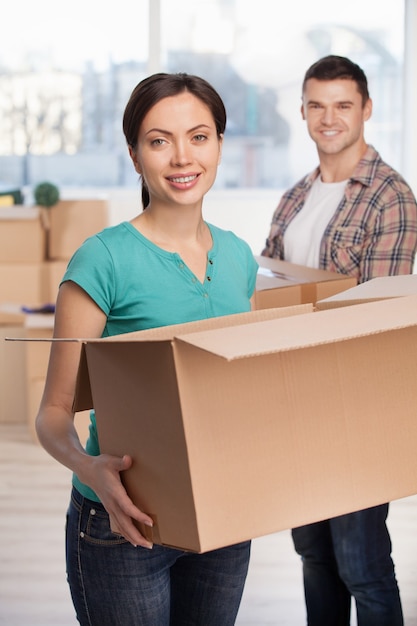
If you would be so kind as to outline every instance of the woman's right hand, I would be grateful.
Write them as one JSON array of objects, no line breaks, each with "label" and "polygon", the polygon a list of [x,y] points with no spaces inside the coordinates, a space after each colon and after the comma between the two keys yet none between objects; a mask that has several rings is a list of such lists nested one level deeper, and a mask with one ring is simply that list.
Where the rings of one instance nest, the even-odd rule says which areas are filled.
[{"label": "woman's right hand", "polygon": [[98,496],[109,515],[112,532],[122,536],[133,545],[151,549],[153,544],[141,534],[133,520],[150,527],[153,527],[153,519],[136,507],[128,495],[121,481],[120,473],[130,468],[132,464],[132,458],[126,454],[122,458],[106,454],[102,454],[96,457],[91,457],[90,477],[87,479],[88,483]]}]

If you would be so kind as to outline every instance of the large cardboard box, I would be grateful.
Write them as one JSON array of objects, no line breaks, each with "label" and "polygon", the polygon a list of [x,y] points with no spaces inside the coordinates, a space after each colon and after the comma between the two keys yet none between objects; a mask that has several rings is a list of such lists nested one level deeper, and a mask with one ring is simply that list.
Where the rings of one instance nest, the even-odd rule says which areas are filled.
[{"label": "large cardboard box", "polygon": [[286,309],[274,309],[98,340],[83,340],[75,410],[95,407],[101,451],[117,455],[132,454],[134,466],[122,476],[128,491],[138,506],[154,518],[154,530],[142,529],[154,542],[200,552],[386,502],[417,492],[417,384],[417,296],[412,296],[313,313],[313,307],[288,309],[302,314],[285,317]]},{"label": "large cardboard box", "polygon": [[8,303],[17,304],[29,307],[39,307],[49,302],[49,297],[50,293],[49,288],[47,263],[43,262],[35,262],[31,263],[0,263],[0,303]]},{"label": "large cardboard box", "polygon": [[355,278],[328,271],[315,269],[261,256],[255,256],[259,266],[256,285],[255,300],[255,305],[257,309],[271,308],[294,305],[302,303],[313,303],[355,286],[357,282]]},{"label": "large cardboard box", "polygon": [[316,308],[322,310],[344,306],[348,306],[386,299],[417,294],[417,275],[414,274],[410,275],[406,275],[382,277],[375,278],[327,298],[320,300],[316,303]]},{"label": "large cardboard box", "polygon": [[69,260],[77,248],[90,236],[100,231],[109,225],[108,204],[106,199],[83,199],[78,200],[62,200],[48,210],[49,222],[48,245],[48,258],[52,260]]},{"label": "large cardboard box", "polygon": [[41,217],[41,212],[39,208],[33,207],[27,207],[14,205],[14,207],[2,208],[0,212],[0,263],[24,263],[39,262],[44,260],[46,256],[46,240],[45,231]]}]

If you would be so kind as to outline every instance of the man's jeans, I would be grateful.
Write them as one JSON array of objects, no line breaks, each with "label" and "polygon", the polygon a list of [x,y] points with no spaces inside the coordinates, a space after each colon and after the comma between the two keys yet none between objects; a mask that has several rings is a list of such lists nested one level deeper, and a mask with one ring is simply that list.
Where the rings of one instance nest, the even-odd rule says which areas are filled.
[{"label": "man's jeans", "polygon": [[350,622],[350,610],[351,596],[355,598],[358,622],[358,626],[403,626],[403,618],[398,588],[391,556],[391,543],[386,524],[388,504],[379,506],[294,529],[292,533],[295,549],[302,558],[308,626],[347,626]]},{"label": "man's jeans", "polygon": [[250,541],[203,554],[194,554],[155,545],[152,550],[133,546],[110,530],[108,515],[101,504],[83,498],[78,491],[73,490],[67,517],[67,572],[73,601],[80,624],[86,626],[231,626],[235,623],[246,578],[250,553]]}]

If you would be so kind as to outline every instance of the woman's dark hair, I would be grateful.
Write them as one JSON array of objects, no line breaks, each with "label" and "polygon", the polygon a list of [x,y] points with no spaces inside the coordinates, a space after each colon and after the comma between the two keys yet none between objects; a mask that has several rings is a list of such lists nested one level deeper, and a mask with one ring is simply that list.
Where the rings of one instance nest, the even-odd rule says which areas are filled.
[{"label": "woman's dark hair", "polygon": [[328,55],[314,63],[307,71],[304,78],[302,88],[302,93],[304,93],[306,82],[310,79],[315,79],[325,81],[340,79],[349,79],[355,81],[359,92],[362,98],[362,104],[365,105],[369,98],[369,94],[367,80],[365,73],[357,64],[345,57],[334,55]]},{"label": "woman's dark hair", "polygon": [[[164,98],[174,96],[187,91],[203,102],[211,111],[219,138],[224,133],[226,125],[226,112],[224,104],[219,94],[208,82],[200,77],[183,73],[170,74],[166,73],[157,73],[142,80],[134,89],[125,108],[123,119],[123,130],[128,146],[135,150],[137,145],[139,130],[145,116],[154,105]],[[142,178],[142,202],[144,209],[149,203],[149,193]]]}]

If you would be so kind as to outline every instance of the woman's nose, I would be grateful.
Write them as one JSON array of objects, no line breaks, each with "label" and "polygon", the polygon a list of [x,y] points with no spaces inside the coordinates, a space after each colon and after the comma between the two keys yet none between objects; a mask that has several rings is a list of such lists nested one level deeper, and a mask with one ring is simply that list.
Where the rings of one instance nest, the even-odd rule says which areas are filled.
[{"label": "woman's nose", "polygon": [[176,166],[183,165],[191,162],[190,146],[185,142],[181,142],[176,142],[173,154],[173,160]]}]

